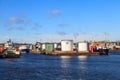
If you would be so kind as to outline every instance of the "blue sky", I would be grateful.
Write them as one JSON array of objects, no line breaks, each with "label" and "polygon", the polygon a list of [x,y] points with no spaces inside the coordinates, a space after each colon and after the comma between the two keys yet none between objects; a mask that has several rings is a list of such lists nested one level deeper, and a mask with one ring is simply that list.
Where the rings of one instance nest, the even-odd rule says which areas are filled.
[{"label": "blue sky", "polygon": [[88,40],[104,40],[104,32],[108,33],[107,34],[107,40],[120,40],[119,33],[120,35],[120,30],[119,32],[120,26],[120,0],[0,0],[0,33],[1,31],[0,38],[0,42],[3,42],[10,38],[15,41],[18,42],[31,42],[40,41],[44,42],[48,41],[52,42],[59,41],[63,39],[72,39],[77,41]]}]

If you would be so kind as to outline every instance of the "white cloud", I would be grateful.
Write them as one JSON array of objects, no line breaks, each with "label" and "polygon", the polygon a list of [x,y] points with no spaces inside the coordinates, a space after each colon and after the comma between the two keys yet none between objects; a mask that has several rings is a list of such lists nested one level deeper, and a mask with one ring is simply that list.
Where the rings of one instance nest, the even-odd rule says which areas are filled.
[{"label": "white cloud", "polygon": [[28,24],[30,24],[29,20],[28,20],[24,18],[10,17],[8,19],[3,26],[7,28],[6,29],[9,31],[16,30],[21,30],[21,31],[26,29],[27,26],[28,28]]},{"label": "white cloud", "polygon": [[62,14],[62,11],[60,10],[51,10],[53,11],[49,11],[49,14],[52,16],[57,16]]},{"label": "white cloud", "polygon": [[52,13],[50,14],[55,15],[59,15],[63,12],[60,10],[54,10],[50,12]]},{"label": "white cloud", "polygon": [[14,17],[10,17],[9,20],[11,22],[16,23],[20,23],[24,22],[24,20]]},{"label": "white cloud", "polygon": [[[11,17],[7,19],[9,20],[8,21],[11,23],[21,24],[26,26],[31,23],[30,22],[30,21],[24,18]],[[7,21],[7,23],[8,23],[8,22]]]}]

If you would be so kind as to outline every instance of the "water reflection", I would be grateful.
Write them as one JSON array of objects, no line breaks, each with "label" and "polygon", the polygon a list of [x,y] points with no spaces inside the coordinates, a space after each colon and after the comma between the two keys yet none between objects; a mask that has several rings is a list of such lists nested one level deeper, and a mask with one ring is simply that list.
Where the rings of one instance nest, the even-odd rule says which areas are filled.
[{"label": "water reflection", "polygon": [[87,69],[87,61],[86,61],[88,57],[89,56],[78,56],[79,64],[78,63],[79,67],[84,74]]},{"label": "water reflection", "polygon": [[86,60],[88,56],[78,56],[78,59],[81,60]]},{"label": "water reflection", "polygon": [[61,60],[61,70],[62,68],[61,75],[62,73],[61,78],[61,80],[63,79],[64,80],[68,80],[72,79],[71,71],[72,73],[71,69],[72,71],[71,67],[72,68],[71,66],[73,65],[72,62],[73,57],[69,56],[60,56]]},{"label": "water reflection", "polygon": [[61,60],[61,67],[69,67],[70,64],[69,64],[71,56],[60,56]]},{"label": "water reflection", "polygon": [[60,56],[60,58],[64,60],[64,59],[68,59],[72,57],[70,56]]}]

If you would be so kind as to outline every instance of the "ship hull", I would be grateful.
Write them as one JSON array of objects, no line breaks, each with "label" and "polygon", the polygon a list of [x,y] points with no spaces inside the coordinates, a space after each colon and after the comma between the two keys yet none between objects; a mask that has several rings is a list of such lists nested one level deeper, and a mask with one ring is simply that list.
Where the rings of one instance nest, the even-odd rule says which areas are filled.
[{"label": "ship hull", "polygon": [[20,54],[2,54],[1,53],[0,58],[20,58]]}]

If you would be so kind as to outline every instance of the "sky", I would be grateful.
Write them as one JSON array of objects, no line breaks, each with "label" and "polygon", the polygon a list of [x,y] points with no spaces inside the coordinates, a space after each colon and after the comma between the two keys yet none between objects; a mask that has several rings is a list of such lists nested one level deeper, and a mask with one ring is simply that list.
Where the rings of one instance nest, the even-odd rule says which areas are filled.
[{"label": "sky", "polygon": [[119,33],[120,35],[120,4],[120,0],[0,0],[0,42],[4,42],[8,40],[9,39],[11,39],[16,42],[28,42],[32,43],[37,41],[42,42],[58,42],[62,40],[67,39],[67,40],[71,39],[77,42],[78,41],[82,41],[87,40],[85,41],[96,40],[105,40],[105,36],[104,33],[106,33],[106,40],[113,41],[120,40]]}]

